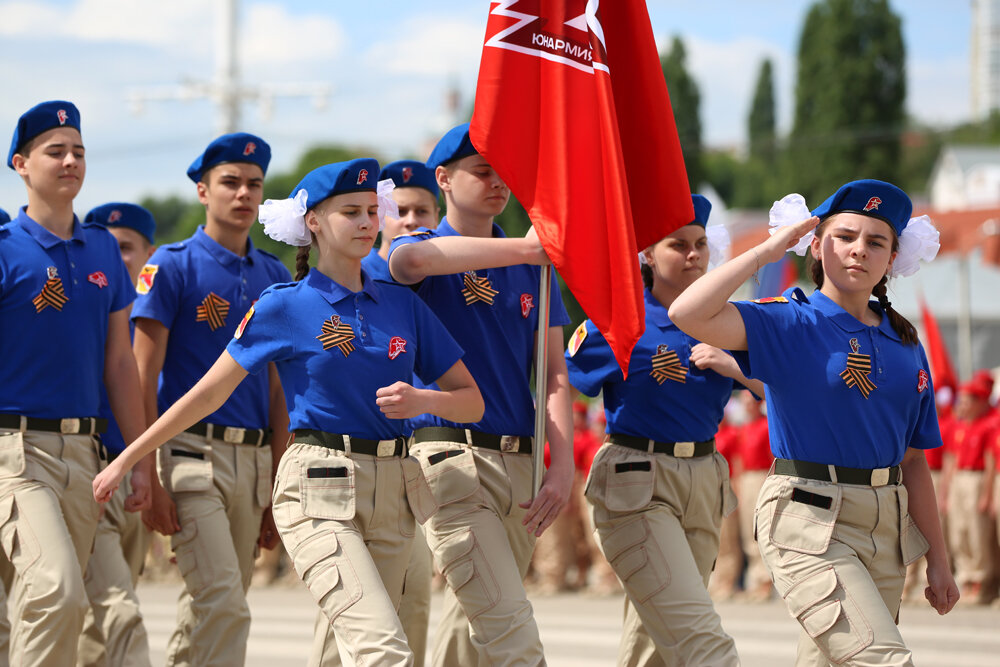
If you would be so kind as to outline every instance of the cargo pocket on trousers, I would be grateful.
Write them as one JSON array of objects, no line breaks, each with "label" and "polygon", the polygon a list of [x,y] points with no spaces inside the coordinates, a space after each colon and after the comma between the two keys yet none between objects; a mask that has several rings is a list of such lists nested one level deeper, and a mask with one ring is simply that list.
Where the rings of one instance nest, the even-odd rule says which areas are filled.
[{"label": "cargo pocket on trousers", "polygon": [[832,662],[838,664],[847,660],[871,644],[874,636],[870,625],[858,606],[839,582],[835,570],[832,566],[808,576],[794,584],[784,597],[789,610],[825,656]]},{"label": "cargo pocket on trousers", "polygon": [[610,461],[607,465],[604,503],[608,510],[613,511],[626,512],[640,509],[648,505],[652,497],[654,482],[653,459],[649,457]]},{"label": "cargo pocket on trousers", "polygon": [[476,540],[472,529],[468,529],[451,536],[439,543],[434,550],[440,569],[456,596],[467,617],[472,620],[493,607],[499,602],[500,596],[499,586]]},{"label": "cargo pocket on trousers", "polygon": [[206,577],[211,575],[205,569],[208,563],[199,564],[196,540],[198,532],[197,522],[191,521],[182,525],[180,531],[171,536],[171,545],[179,571],[183,578],[187,589],[191,595],[195,595],[203,589],[206,583]]},{"label": "cargo pocket on trousers", "polygon": [[25,470],[25,458],[23,436],[22,432],[16,432],[0,435],[0,478],[8,478],[21,476]]},{"label": "cargo pocket on trousers", "polygon": [[438,507],[444,506],[467,498],[477,491],[480,485],[473,454],[471,449],[452,444],[437,446],[421,447],[414,454],[422,466],[426,483]]},{"label": "cargo pocket on trousers", "polygon": [[175,444],[167,443],[168,452],[168,471],[169,491],[177,493],[182,492],[199,492],[209,490],[213,483],[213,469],[211,459],[211,445],[206,443],[204,446],[194,449],[187,446],[179,446]]},{"label": "cargo pocket on trousers", "polygon": [[255,492],[257,505],[262,508],[267,508],[271,503],[273,470],[272,461],[272,454],[271,447],[267,445],[256,447],[256,466],[257,476]]},{"label": "cargo pocket on trousers", "polygon": [[335,532],[328,530],[314,534],[299,544],[298,548],[291,555],[295,569],[324,613],[331,622],[362,597],[362,588],[356,572],[345,555],[335,556],[338,546],[338,540]]},{"label": "cargo pocket on trousers", "polygon": [[647,523],[643,516],[615,528],[605,536],[601,534],[601,546],[607,559],[623,584],[632,595],[636,595],[639,602],[644,602],[669,586],[671,577],[666,559],[660,548],[652,536]]},{"label": "cargo pocket on trousers", "polygon": [[925,537],[908,512],[908,497],[906,487],[899,487],[898,496],[900,519],[900,546],[903,569],[923,556],[929,549],[929,544]]},{"label": "cargo pocket on trousers", "polygon": [[835,485],[802,487],[789,484],[783,488],[779,497],[774,500],[774,508],[770,523],[769,538],[776,547],[804,554],[817,555],[827,552],[842,502],[842,489]]},{"label": "cargo pocket on trousers", "polygon": [[401,461],[407,499],[411,512],[418,523],[422,525],[437,511],[438,505],[426,479],[424,472],[419,460],[409,455]]},{"label": "cargo pocket on trousers", "polygon": [[36,562],[40,554],[40,549],[37,539],[30,527],[30,523],[27,517],[21,517],[19,508],[16,500],[15,493],[10,493],[0,501],[0,542],[7,557],[17,570],[25,570]]},{"label": "cargo pocket on trousers", "polygon": [[300,483],[302,502],[302,513],[309,518],[348,521],[354,518],[356,509],[355,477],[354,473],[355,463],[349,457],[326,457],[301,460]]}]

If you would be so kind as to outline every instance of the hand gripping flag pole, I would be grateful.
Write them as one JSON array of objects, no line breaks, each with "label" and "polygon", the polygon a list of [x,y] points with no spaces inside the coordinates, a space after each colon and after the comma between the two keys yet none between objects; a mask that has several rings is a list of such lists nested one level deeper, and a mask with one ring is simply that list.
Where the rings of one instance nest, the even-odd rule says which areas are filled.
[{"label": "hand gripping flag pole", "polygon": [[532,487],[532,500],[537,496],[544,474],[544,448],[546,437],[548,342],[550,299],[551,265],[541,266],[539,289],[538,319],[536,349],[535,377],[535,401],[536,405],[534,434]]}]

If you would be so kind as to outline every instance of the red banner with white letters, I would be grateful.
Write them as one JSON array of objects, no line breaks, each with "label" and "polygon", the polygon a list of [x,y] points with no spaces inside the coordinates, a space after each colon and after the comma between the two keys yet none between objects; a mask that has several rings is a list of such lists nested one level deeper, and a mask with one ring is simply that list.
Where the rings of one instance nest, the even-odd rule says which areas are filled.
[{"label": "red banner with white letters", "polygon": [[494,0],[491,4],[480,68],[471,133],[472,144],[483,154],[527,210],[547,254],[587,314],[605,336],[625,374],[633,345],[644,332],[644,309],[637,253],[695,218],[673,114],[644,0]]}]

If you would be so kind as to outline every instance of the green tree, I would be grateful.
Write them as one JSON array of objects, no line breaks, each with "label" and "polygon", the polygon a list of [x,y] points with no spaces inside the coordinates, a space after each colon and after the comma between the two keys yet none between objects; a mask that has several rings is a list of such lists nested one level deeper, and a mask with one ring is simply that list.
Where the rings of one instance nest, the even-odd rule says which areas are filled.
[{"label": "green tree", "polygon": [[758,160],[766,166],[773,166],[775,161],[776,145],[776,123],[774,90],[772,66],[770,59],[764,59],[759,72],[748,120],[749,153],[751,159]]},{"label": "green tree", "polygon": [[700,94],[697,84],[686,69],[686,50],[680,37],[674,36],[669,52],[660,56],[661,66],[667,86],[690,185],[694,191],[705,178],[704,168],[702,164],[702,131],[700,117]]},{"label": "green tree", "polygon": [[901,137],[905,124],[905,51],[899,18],[891,9],[887,0],[823,0],[810,7],[800,36],[793,130],[790,138],[787,167],[793,189],[803,194],[809,202],[819,202],[846,181],[861,178],[877,178],[897,182],[901,173]]}]

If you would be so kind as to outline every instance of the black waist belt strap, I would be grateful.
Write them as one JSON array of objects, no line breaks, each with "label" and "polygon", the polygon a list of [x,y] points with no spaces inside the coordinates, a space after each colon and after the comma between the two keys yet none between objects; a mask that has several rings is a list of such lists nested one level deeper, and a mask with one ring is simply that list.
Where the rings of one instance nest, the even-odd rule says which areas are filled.
[{"label": "black waist belt strap", "polygon": [[406,440],[401,436],[391,439],[382,441],[359,438],[309,429],[300,429],[296,431],[292,442],[321,446],[340,451],[347,451],[345,436],[349,442],[350,452],[380,457],[386,457],[390,456],[399,457],[404,456],[406,447]]},{"label": "black waist belt strap", "polygon": [[[107,431],[108,419],[90,417],[55,419],[25,417],[25,430],[70,434],[91,435]],[[22,416],[14,414],[0,414],[0,429],[17,431],[21,429]]]},{"label": "black waist belt strap", "polygon": [[653,442],[653,449],[648,448],[651,440],[635,436],[620,434],[609,434],[608,439],[610,443],[645,452],[660,453],[682,458],[707,456],[715,451],[715,438],[706,441],[690,442]]},{"label": "black waist belt strap", "polygon": [[415,443],[438,441],[466,443],[472,446],[508,453],[532,453],[532,438],[525,436],[504,436],[476,431],[449,427],[424,427],[416,430],[413,435]]},{"label": "black waist belt strap", "polygon": [[270,435],[270,429],[251,429],[200,422],[184,430],[186,432],[233,444],[246,444],[260,446],[266,444]]},{"label": "black waist belt strap", "polygon": [[898,465],[889,468],[863,469],[838,466],[833,466],[836,479],[832,479],[829,465],[796,460],[776,459],[774,466],[775,473],[780,475],[801,477],[814,480],[859,485],[875,486],[894,485],[899,484],[901,479],[900,469]]}]

